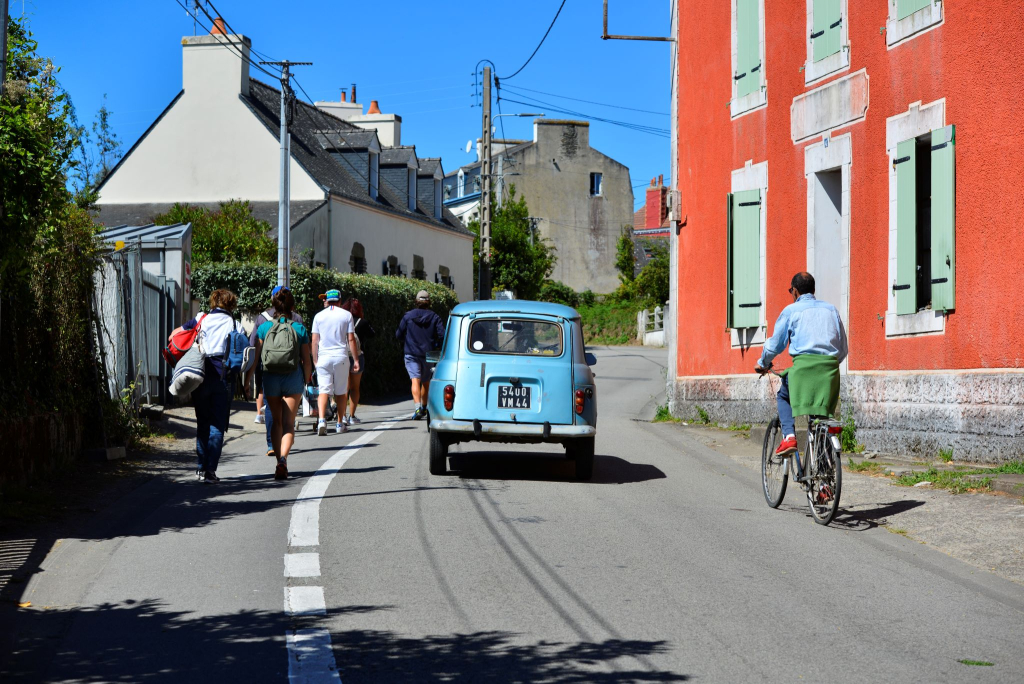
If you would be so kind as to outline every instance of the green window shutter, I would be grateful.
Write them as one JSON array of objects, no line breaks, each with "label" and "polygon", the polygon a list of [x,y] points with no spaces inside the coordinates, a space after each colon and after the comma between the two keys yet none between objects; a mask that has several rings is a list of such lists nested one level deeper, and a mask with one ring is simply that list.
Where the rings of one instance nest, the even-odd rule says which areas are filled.
[{"label": "green window shutter", "polygon": [[731,204],[731,293],[731,327],[737,328],[758,327],[761,322],[760,275],[760,222],[761,196],[760,189],[733,193]]},{"label": "green window shutter", "polygon": [[759,89],[760,83],[759,16],[759,0],[736,0],[737,44],[737,71],[733,78],[737,83],[737,97],[741,98]]},{"label": "green window shutter", "polygon": [[894,161],[896,175],[897,257],[896,282],[893,286],[896,296],[896,314],[912,314],[917,312],[917,295],[916,290],[917,268],[916,218],[916,141],[911,139],[897,144],[897,155]]},{"label": "green window shutter", "polygon": [[897,0],[897,19],[901,20],[922,9],[932,4],[932,0]]},{"label": "green window shutter", "polygon": [[955,308],[955,156],[954,151],[955,127],[951,125],[932,131],[931,142],[931,275],[932,309],[938,311],[947,311]]},{"label": "green window shutter", "polygon": [[726,328],[734,328],[732,315],[733,307],[733,196],[730,192],[727,196],[727,294],[727,313]]},{"label": "green window shutter", "polygon": [[842,21],[840,0],[814,0],[813,11],[813,27],[811,35],[813,61],[817,62],[833,54],[839,52]]}]

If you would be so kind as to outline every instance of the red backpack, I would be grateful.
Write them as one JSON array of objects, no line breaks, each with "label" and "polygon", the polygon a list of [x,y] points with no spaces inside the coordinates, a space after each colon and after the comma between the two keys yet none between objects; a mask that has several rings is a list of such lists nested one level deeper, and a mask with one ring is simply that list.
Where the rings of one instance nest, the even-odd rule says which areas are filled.
[{"label": "red backpack", "polygon": [[202,314],[197,317],[197,325],[189,331],[179,327],[172,332],[168,339],[168,344],[161,353],[166,362],[173,367],[185,354],[192,346],[200,333]]}]

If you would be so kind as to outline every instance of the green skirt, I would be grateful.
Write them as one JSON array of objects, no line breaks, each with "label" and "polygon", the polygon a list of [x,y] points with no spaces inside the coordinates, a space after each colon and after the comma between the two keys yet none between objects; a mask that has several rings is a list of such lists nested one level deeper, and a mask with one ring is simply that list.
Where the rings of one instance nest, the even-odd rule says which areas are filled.
[{"label": "green skirt", "polygon": [[815,416],[833,416],[839,401],[840,385],[839,363],[836,357],[819,354],[803,354],[794,357],[792,368],[779,373],[788,377],[790,401],[794,416],[810,415]]}]

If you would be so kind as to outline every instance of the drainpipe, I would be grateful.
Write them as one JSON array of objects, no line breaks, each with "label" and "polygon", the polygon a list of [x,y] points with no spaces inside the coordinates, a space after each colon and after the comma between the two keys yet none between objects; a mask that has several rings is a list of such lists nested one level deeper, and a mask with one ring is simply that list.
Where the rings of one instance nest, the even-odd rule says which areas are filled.
[{"label": "drainpipe", "polygon": [[332,202],[329,187],[323,186],[327,203],[328,222],[327,231],[327,259],[326,261],[328,270],[332,267],[332,231],[333,227],[332,220]]}]

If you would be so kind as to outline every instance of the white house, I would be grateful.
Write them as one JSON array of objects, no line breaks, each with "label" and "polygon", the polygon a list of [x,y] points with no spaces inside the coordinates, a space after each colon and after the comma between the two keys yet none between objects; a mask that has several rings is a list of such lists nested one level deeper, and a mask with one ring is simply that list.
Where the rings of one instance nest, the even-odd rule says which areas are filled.
[{"label": "white house", "polygon": [[[418,159],[414,148],[400,146],[400,117],[380,114],[375,105],[363,116],[361,105],[326,103],[320,108],[296,101],[291,127],[291,247],[293,256],[302,255],[314,263],[344,271],[415,276],[451,285],[462,300],[472,299],[472,235],[441,202],[443,170],[439,159]],[[99,221],[108,226],[145,224],[177,202],[214,207],[231,198],[251,201],[255,215],[271,223],[276,239],[280,160],[279,135],[280,90],[251,78],[248,58],[252,42],[245,36],[221,34],[216,26],[212,35],[183,37],[183,88],[114,169],[100,189]],[[353,119],[350,123],[334,113]]]}]

